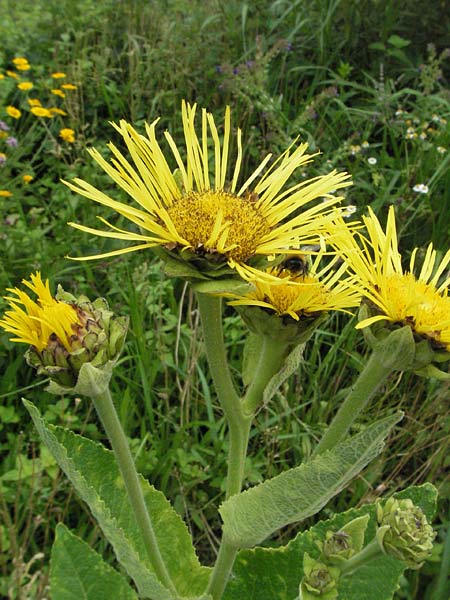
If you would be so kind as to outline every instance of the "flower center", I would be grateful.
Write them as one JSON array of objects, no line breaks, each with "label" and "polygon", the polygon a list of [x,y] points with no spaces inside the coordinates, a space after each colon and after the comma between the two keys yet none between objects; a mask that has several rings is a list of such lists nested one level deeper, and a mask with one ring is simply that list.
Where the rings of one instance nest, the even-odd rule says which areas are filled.
[{"label": "flower center", "polygon": [[281,278],[286,278],[286,284],[282,283],[268,286],[262,286],[260,292],[264,291],[262,300],[270,302],[279,314],[291,312],[299,313],[307,315],[317,311],[317,306],[326,306],[328,298],[326,288],[313,276],[300,275],[295,277],[281,274],[277,276]]},{"label": "flower center", "polygon": [[191,244],[194,250],[222,254],[236,261],[244,261],[254,255],[262,237],[270,231],[270,227],[258,210],[257,204],[250,195],[242,198],[223,191],[207,191],[199,193],[194,192],[175,202],[173,206],[168,209],[168,213],[179,235]]}]

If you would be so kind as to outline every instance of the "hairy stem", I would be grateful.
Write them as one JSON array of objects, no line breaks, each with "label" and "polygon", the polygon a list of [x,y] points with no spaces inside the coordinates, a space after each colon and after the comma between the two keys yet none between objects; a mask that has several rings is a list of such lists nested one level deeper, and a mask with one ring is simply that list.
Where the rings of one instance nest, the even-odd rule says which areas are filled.
[{"label": "hairy stem", "polygon": [[131,505],[141,532],[149,560],[155,573],[161,582],[166,588],[176,595],[176,590],[172,582],[160,552],[157,539],[154,531],[151,519],[146,506],[141,485],[128,444],[108,388],[103,393],[92,398],[95,407],[110,442],[120,469]]}]

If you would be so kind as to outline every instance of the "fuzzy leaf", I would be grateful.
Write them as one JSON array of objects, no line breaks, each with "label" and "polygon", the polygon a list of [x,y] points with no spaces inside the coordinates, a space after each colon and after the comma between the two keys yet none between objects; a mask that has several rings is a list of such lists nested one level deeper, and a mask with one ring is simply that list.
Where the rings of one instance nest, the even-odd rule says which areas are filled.
[{"label": "fuzzy leaf", "polygon": [[50,583],[52,600],[104,600],[111,600],[111,598],[119,598],[123,600],[137,600],[137,595],[121,574],[104,562],[101,556],[60,523],[56,528],[56,534],[51,554]]},{"label": "fuzzy leaf", "polygon": [[[118,559],[135,582],[140,596],[157,600],[173,600],[173,596],[159,581],[149,565],[143,541],[127,496],[120,473],[112,452],[102,446],[62,428],[46,424],[36,407],[28,401],[23,400],[41,437],[81,497],[88,505],[114,550]],[[209,569],[201,566],[195,554],[187,528],[163,494],[141,478],[142,489],[162,555],[180,597],[202,596],[209,576]]]},{"label": "fuzzy leaf", "polygon": [[224,523],[223,529],[224,535],[229,543],[239,548],[251,547],[259,543],[278,529],[288,524],[300,521],[315,514],[373,459],[384,448],[384,440],[392,428],[400,419],[402,415],[397,414],[381,420],[371,425],[361,433],[339,444],[334,448],[295,468],[289,470],[248,490],[233,496],[224,502],[219,510]]},{"label": "fuzzy leaf", "polygon": [[[295,600],[298,596],[299,584],[304,575],[303,564],[303,557],[306,552],[316,560],[321,553],[317,542],[325,540],[326,531],[340,531],[349,522],[364,515],[369,515],[370,519],[365,534],[365,545],[375,537],[376,523],[376,512],[375,505],[365,505],[358,509],[353,509],[337,515],[329,520],[321,521],[307,531],[301,532],[285,546],[278,548],[258,548],[240,551],[233,568],[233,575],[224,593],[223,600]],[[398,586],[399,579],[405,569],[405,565],[386,555],[381,556],[350,575],[341,579],[338,585],[338,598],[344,600],[391,600]],[[436,490],[430,483],[419,487],[409,488],[394,496],[401,498],[409,498],[422,509],[430,523],[435,515],[437,494]]]},{"label": "fuzzy leaf", "polygon": [[301,343],[296,345],[286,358],[282,368],[271,378],[264,391],[263,396],[263,403],[267,404],[286,380],[295,372],[297,371],[302,361],[305,344]]}]

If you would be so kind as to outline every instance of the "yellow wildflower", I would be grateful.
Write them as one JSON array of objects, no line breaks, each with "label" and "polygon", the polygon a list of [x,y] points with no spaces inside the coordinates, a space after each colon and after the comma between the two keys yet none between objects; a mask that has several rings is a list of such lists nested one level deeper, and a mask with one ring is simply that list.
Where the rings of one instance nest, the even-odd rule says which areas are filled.
[{"label": "yellow wildflower", "polygon": [[38,106],[33,106],[30,110],[31,113],[36,116],[40,117],[44,117],[51,118],[52,116],[51,112],[46,108],[45,108]]},{"label": "yellow wildflower", "polygon": [[31,82],[24,82],[17,84],[18,89],[25,91],[31,90],[33,87],[33,83]]},{"label": "yellow wildflower", "polygon": [[[332,195],[332,191],[350,185],[348,174],[335,172],[285,187],[293,172],[312,160],[313,156],[306,153],[308,144],[292,145],[268,167],[271,155],[266,156],[250,177],[239,183],[242,160],[241,130],[237,131],[237,159],[229,175],[230,135],[231,131],[230,108],[226,109],[222,144],[212,115],[203,110],[201,120],[201,137],[196,136],[195,123],[196,106],[182,103],[182,118],[186,147],[186,158],[184,162],[170,132],[164,134],[172,152],[179,176],[173,174],[156,138],[156,121],[146,127],[147,137],[142,136],[124,120],[114,127],[122,136],[134,161],[133,166],[112,142],[109,147],[114,156],[110,165],[95,148],[90,150],[91,155],[119,186],[124,189],[140,208],[116,201],[80,178],[67,184],[72,190],[121,214],[147,234],[121,230],[101,219],[112,231],[103,231],[77,224],[70,224],[83,231],[106,237],[140,242],[133,246],[88,258],[111,256],[151,247],[160,246],[184,259],[187,253],[193,265],[198,257],[216,267],[221,264],[237,270],[241,274],[252,272],[251,261],[255,258],[284,253],[289,247],[318,242],[342,198]],[[318,197],[322,201],[311,204]]]},{"label": "yellow wildflower", "polygon": [[11,197],[12,195],[12,193],[10,191],[6,190],[0,190],[0,197]]},{"label": "yellow wildflower", "polygon": [[62,98],[65,98],[65,93],[60,89],[53,89],[51,90],[52,94],[56,95]]},{"label": "yellow wildflower", "polygon": [[5,75],[1,73],[0,74],[0,81],[4,79],[5,79]]},{"label": "yellow wildflower", "polygon": [[26,174],[22,176],[22,178],[25,184],[27,184],[31,182],[34,178],[32,175]]},{"label": "yellow wildflower", "polygon": [[66,83],[61,85],[61,88],[68,90],[73,90],[77,89],[77,86],[73,84],[69,83]]},{"label": "yellow wildflower", "polygon": [[7,70],[6,73],[8,76],[13,78],[18,79],[19,77],[19,75],[13,71]]},{"label": "yellow wildflower", "polygon": [[31,282],[21,280],[37,297],[37,303],[26,293],[17,288],[11,288],[7,290],[17,297],[4,297],[8,301],[12,310],[6,311],[4,318],[0,320],[0,326],[6,331],[15,335],[11,340],[32,345],[40,352],[46,348],[52,336],[56,336],[68,351],[70,351],[70,338],[73,333],[73,326],[77,324],[77,313],[73,306],[67,303],[58,301],[51,295],[48,278],[44,283],[39,272],[30,276]]},{"label": "yellow wildflower", "polygon": [[26,71],[31,69],[31,66],[27,63],[23,64],[21,64],[16,66],[16,69],[22,71]]},{"label": "yellow wildflower", "polygon": [[64,128],[60,130],[59,135],[63,140],[69,143],[74,143],[75,139],[75,133],[73,129],[68,128]]},{"label": "yellow wildflower", "polygon": [[16,58],[12,59],[12,63],[17,66],[18,65],[29,64],[29,62],[27,58],[23,57],[14,57]]},{"label": "yellow wildflower", "polygon": [[7,114],[11,117],[16,119],[20,118],[21,114],[21,111],[18,109],[12,106],[7,106],[6,109]]},{"label": "yellow wildflower", "polygon": [[[446,272],[450,263],[450,250],[447,251],[439,265],[437,261],[437,254],[432,244],[427,247],[420,270],[416,273],[418,248],[414,250],[410,259],[409,270],[404,270],[398,249],[394,210],[391,206],[387,220],[386,231],[383,230],[375,214],[369,208],[369,216],[363,217],[368,233],[368,239],[357,233],[361,245],[349,231],[339,227],[331,238],[331,242],[348,263],[349,267],[357,276],[364,290],[364,295],[376,314],[360,322],[356,327],[364,328],[378,321],[387,321],[409,326],[417,335],[428,339],[435,348],[444,348],[450,351],[450,299],[448,292],[450,278]],[[440,283],[441,276],[445,279]]]},{"label": "yellow wildflower", "polygon": [[42,106],[41,102],[39,99],[35,98],[27,98],[27,101],[30,106],[34,107],[38,107]]},{"label": "yellow wildflower", "polygon": [[49,107],[49,111],[53,114],[55,114],[63,116],[67,116],[67,113],[63,110],[57,107]]},{"label": "yellow wildflower", "polygon": [[62,72],[55,72],[51,74],[51,77],[55,79],[59,79],[67,77],[66,76],[66,74]]}]

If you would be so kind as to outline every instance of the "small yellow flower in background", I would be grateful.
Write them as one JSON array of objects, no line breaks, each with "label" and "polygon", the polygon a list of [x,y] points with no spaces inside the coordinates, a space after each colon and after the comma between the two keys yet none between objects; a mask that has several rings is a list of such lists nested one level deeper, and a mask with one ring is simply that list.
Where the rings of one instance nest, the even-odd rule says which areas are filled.
[{"label": "small yellow flower in background", "polygon": [[1,73],[0,74],[0,81],[4,79],[5,79],[5,75]]},{"label": "small yellow flower in background", "polygon": [[18,65],[25,65],[29,64],[29,62],[27,58],[23,57],[14,57],[16,58],[12,59],[12,63],[17,66]]},{"label": "small yellow flower in background", "polygon": [[64,128],[60,130],[59,135],[63,140],[69,143],[74,143],[75,139],[75,133],[73,129],[68,128]]},{"label": "small yellow flower in background", "polygon": [[24,71],[30,70],[31,68],[31,66],[27,63],[23,63],[25,64],[16,65],[17,70]]},{"label": "small yellow flower in background", "polygon": [[348,266],[342,264],[336,269],[336,257],[324,267],[320,268],[324,253],[319,253],[313,261],[311,267],[308,266],[308,257],[300,255],[291,255],[279,265],[268,269],[266,273],[275,278],[273,281],[257,279],[257,273],[250,281],[249,291],[243,295],[231,292],[220,294],[233,300],[228,303],[235,306],[258,306],[273,312],[279,316],[287,315],[297,321],[305,317],[317,316],[321,313],[333,310],[348,312],[349,308],[359,306],[361,299],[361,292],[355,284],[356,277],[344,277]]},{"label": "small yellow flower in background", "polygon": [[67,116],[67,112],[57,107],[49,107],[49,111],[53,114],[55,114],[63,116]]},{"label": "small yellow flower in background", "polygon": [[39,99],[35,98],[27,98],[27,103],[28,101],[29,106],[34,107],[38,107],[42,106],[41,102]]},{"label": "small yellow flower in background", "polygon": [[73,84],[69,83],[66,83],[61,85],[61,88],[68,90],[73,90],[77,89],[77,86]]},{"label": "small yellow flower in background", "polygon": [[[358,323],[357,328],[363,328],[379,321],[387,321],[408,326],[419,336],[428,340],[433,348],[450,350],[450,298],[447,291],[450,281],[447,270],[450,263],[450,250],[448,250],[439,264],[432,243],[427,247],[418,276],[414,273],[417,266],[417,247],[412,253],[408,270],[403,269],[398,247],[394,211],[392,206],[389,211],[386,228],[384,232],[374,212],[369,208],[369,215],[363,218],[368,234],[368,239],[359,232],[355,235],[340,226],[333,233],[331,243],[347,262],[350,270],[356,274],[374,315]],[[355,238],[358,237],[361,244]],[[444,280],[440,283],[442,276]]]},{"label": "small yellow flower in background", "polygon": [[60,89],[53,89],[52,88],[51,93],[58,96],[62,98],[65,98],[65,93]]},{"label": "small yellow flower in background", "polygon": [[[9,134],[5,131],[0,130],[0,139],[4,139],[9,137]],[[1,152],[0,155],[0,159],[2,155],[2,153]]]},{"label": "small yellow flower in background", "polygon": [[22,178],[25,184],[28,184],[35,178],[31,175],[25,174]]},{"label": "small yellow flower in background", "polygon": [[66,74],[62,72],[55,72],[51,74],[51,77],[55,79],[61,79],[66,77]]},{"label": "small yellow flower in background", "polygon": [[7,70],[6,73],[8,76],[13,78],[18,79],[19,77],[19,75],[13,71]]},{"label": "small yellow flower in background", "polygon": [[40,117],[44,117],[51,118],[52,116],[51,112],[47,109],[39,106],[33,106],[30,110],[31,113],[36,116]]},{"label": "small yellow flower in background", "polygon": [[114,156],[110,165],[95,148],[90,150],[91,155],[106,172],[141,208],[116,201],[80,178],[66,184],[74,191],[121,214],[146,233],[121,230],[101,219],[111,230],[103,231],[72,223],[76,228],[91,234],[134,242],[139,244],[88,258],[92,259],[117,255],[137,250],[159,246],[183,260],[190,260],[196,269],[197,260],[206,262],[209,272],[223,265],[248,276],[254,269],[250,263],[255,259],[286,253],[286,248],[317,243],[331,222],[342,197],[336,197],[330,192],[351,185],[348,174],[334,172],[285,187],[291,175],[313,159],[313,155],[306,154],[307,144],[293,144],[270,164],[272,155],[266,156],[253,173],[243,183],[239,181],[243,159],[241,130],[236,130],[237,154],[234,165],[229,163],[231,126],[230,109],[226,108],[222,143],[212,114],[203,109],[201,116],[201,136],[197,135],[195,128],[196,105],[182,103],[182,114],[186,151],[184,161],[169,131],[164,134],[178,169],[176,175],[168,163],[156,138],[156,121],[146,126],[147,138],[140,134],[124,120],[114,127],[122,136],[134,161],[133,166],[113,143],[107,144]]},{"label": "small yellow flower in background", "polygon": [[11,117],[16,119],[20,118],[21,114],[22,114],[20,110],[12,106],[7,106],[6,109],[7,114]]},{"label": "small yellow flower in background", "polygon": [[17,84],[18,89],[25,91],[31,90],[33,87],[33,83],[31,82],[24,82]]},{"label": "small yellow flower in background", "polygon": [[12,193],[10,191],[6,190],[0,190],[0,197],[11,197],[12,195]]},{"label": "small yellow flower in background", "polygon": [[8,288],[8,292],[13,293],[16,297],[9,296],[5,297],[12,310],[6,311],[3,319],[0,320],[0,327],[15,336],[10,341],[25,343],[35,347],[40,352],[45,349],[51,340],[52,336],[56,336],[68,351],[70,350],[70,339],[73,333],[73,326],[78,322],[76,310],[69,304],[58,301],[51,295],[48,278],[44,283],[39,272],[30,276],[31,282],[22,279],[23,284],[29,288],[37,297],[37,303],[27,293],[17,288]]},{"label": "small yellow flower in background", "polygon": [[[0,165],[4,163],[6,161],[7,157],[5,153],[1,152],[0,153]],[[8,134],[5,132],[1,132],[4,133],[6,133],[6,137]]]}]

